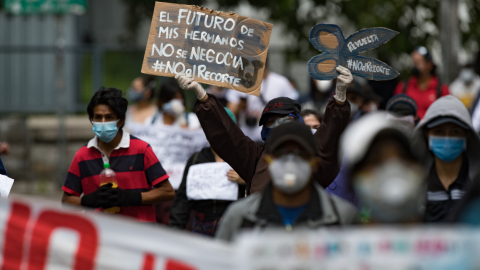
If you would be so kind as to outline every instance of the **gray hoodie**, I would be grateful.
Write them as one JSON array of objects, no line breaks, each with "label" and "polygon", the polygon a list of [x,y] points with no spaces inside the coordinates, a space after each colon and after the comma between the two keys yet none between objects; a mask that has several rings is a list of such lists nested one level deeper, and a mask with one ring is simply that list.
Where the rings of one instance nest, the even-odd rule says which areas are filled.
[{"label": "gray hoodie", "polygon": [[480,171],[480,140],[473,127],[470,115],[467,109],[459,99],[451,95],[448,95],[440,98],[433,103],[428,109],[424,117],[414,130],[412,141],[412,146],[415,152],[424,154],[423,159],[426,163],[427,168],[431,168],[433,164],[433,153],[429,150],[427,141],[424,134],[426,124],[438,117],[453,117],[460,121],[469,127],[470,131],[467,136],[467,148],[466,153],[468,157],[469,165],[469,175],[472,180]]}]

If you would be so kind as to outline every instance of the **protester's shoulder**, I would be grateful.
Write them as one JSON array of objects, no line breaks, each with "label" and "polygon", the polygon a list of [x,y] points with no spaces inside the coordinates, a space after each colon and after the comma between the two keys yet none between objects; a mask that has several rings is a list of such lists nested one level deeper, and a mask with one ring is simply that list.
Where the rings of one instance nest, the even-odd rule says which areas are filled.
[{"label": "protester's shoulder", "polygon": [[351,215],[356,215],[358,212],[355,206],[349,202],[337,196],[332,194],[328,194],[324,189],[319,186],[315,185],[317,190],[321,195],[322,196],[327,196],[332,203],[333,203],[335,207],[338,211],[340,215],[346,215],[344,214]]},{"label": "protester's shoulder", "polygon": [[146,142],[133,135],[130,134],[130,147],[138,149],[146,149],[151,146]]},{"label": "protester's shoulder", "polygon": [[83,159],[88,159],[88,157],[92,155],[92,149],[94,148],[88,148],[87,144],[86,144],[80,148],[76,153],[74,158],[76,159],[85,160]]},{"label": "protester's shoulder", "polygon": [[358,212],[356,207],[351,203],[333,194],[327,194],[330,198],[340,211],[344,211],[352,213],[356,213]]},{"label": "protester's shoulder", "polygon": [[240,213],[256,212],[256,208],[258,208],[259,202],[260,202],[262,197],[262,193],[260,192],[256,192],[244,198],[240,199],[233,203],[229,205],[228,210],[228,212],[233,213],[237,215]]}]

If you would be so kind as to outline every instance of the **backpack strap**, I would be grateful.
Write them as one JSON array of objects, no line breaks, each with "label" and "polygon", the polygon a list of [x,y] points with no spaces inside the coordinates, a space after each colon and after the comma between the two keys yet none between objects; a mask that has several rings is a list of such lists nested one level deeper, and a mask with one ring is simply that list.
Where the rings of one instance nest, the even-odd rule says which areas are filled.
[{"label": "backpack strap", "polygon": [[437,90],[437,99],[441,97],[442,95],[441,91],[442,83],[440,80],[441,79],[437,77],[438,81]]},{"label": "backpack strap", "polygon": [[195,165],[196,163],[196,161],[200,152],[199,150],[198,152],[196,152],[192,161],[192,165]]},{"label": "backpack strap", "polygon": [[405,94],[406,94],[407,87],[410,79],[406,79],[408,80],[404,81],[404,85],[402,93]]}]

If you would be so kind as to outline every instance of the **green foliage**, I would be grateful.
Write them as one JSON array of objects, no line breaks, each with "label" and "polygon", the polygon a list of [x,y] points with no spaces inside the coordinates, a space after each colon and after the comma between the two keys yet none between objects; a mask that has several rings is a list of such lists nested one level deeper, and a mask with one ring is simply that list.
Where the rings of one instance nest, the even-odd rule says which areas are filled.
[{"label": "green foliage", "polygon": [[[256,9],[268,12],[268,21],[272,23],[282,23],[288,36],[292,38],[291,45],[286,50],[287,60],[306,60],[318,53],[308,40],[311,28],[318,23],[337,18],[343,19],[347,25],[357,30],[372,27],[384,27],[401,32],[393,40],[375,50],[379,58],[388,60],[403,53],[410,53],[416,46],[423,45],[430,46],[434,40],[438,40],[440,31],[438,14],[440,0],[305,0],[246,0],[242,1],[234,0],[215,0],[221,10],[232,11],[242,2],[246,2]],[[480,36],[475,33],[480,33],[480,1],[474,0],[458,0],[466,4],[470,22],[461,24],[462,36],[462,46],[474,48],[473,44],[479,44]],[[140,18],[151,18],[154,4],[154,0],[122,0],[128,5],[130,12],[128,27],[129,31],[135,31]],[[195,5],[207,4],[208,0],[184,0],[174,2]],[[353,33],[343,33],[347,36]]]}]

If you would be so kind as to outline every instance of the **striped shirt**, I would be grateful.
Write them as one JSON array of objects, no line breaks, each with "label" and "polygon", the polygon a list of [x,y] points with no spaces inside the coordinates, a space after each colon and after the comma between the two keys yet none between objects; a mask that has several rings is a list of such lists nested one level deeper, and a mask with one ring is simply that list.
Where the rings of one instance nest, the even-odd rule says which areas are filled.
[{"label": "striped shirt", "polygon": [[466,156],[464,156],[464,160],[457,179],[451,184],[447,191],[438,177],[434,164],[428,180],[427,201],[424,220],[427,222],[442,222],[448,217],[454,205],[462,199],[470,182],[468,172],[468,161]]},{"label": "striped shirt", "polygon": [[[163,181],[168,180],[168,176],[153,151],[149,144],[131,135],[123,129],[122,139],[119,144],[111,153],[109,162],[111,169],[115,171],[119,188],[135,191],[145,192],[150,190],[155,186]],[[89,143],[78,150],[71,164],[62,189],[66,192],[72,195],[79,196],[83,193],[87,195],[99,188],[99,176],[103,168],[104,162],[108,162],[108,159],[100,149],[97,144],[97,137],[94,137]],[[142,205],[138,206],[121,207],[120,214],[133,217],[146,222],[155,222],[155,215],[153,205]]]}]

